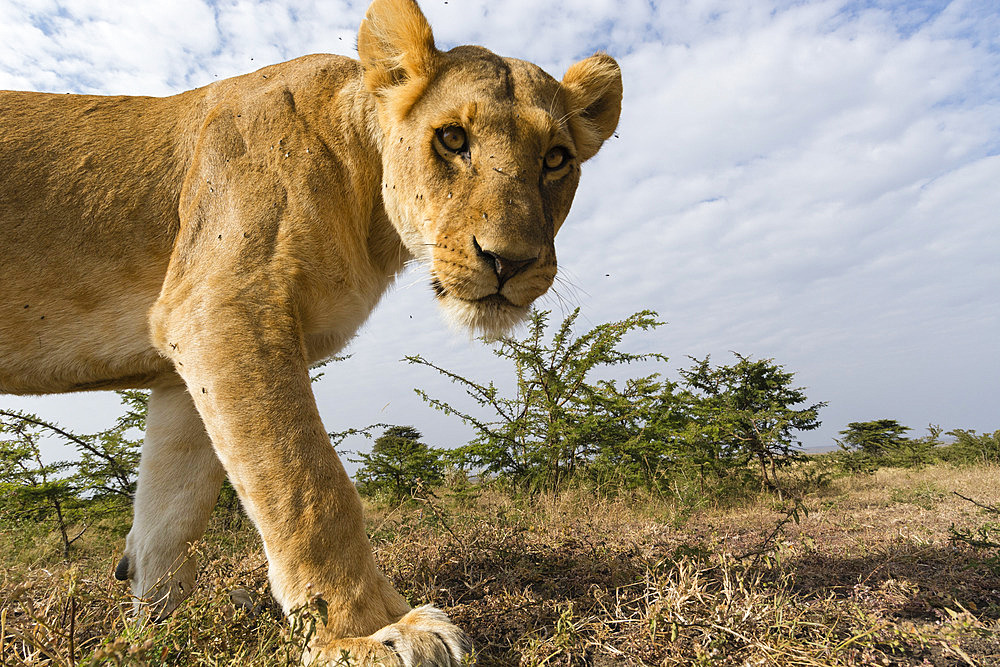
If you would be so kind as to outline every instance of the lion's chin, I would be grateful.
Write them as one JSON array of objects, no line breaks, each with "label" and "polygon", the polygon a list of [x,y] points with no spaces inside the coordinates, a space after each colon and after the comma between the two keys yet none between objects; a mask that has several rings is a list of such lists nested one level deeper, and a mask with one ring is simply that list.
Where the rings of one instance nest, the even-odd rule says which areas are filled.
[{"label": "lion's chin", "polygon": [[499,294],[473,301],[462,299],[449,294],[442,294],[437,297],[446,318],[451,326],[457,329],[469,332],[473,335],[480,335],[491,341],[498,339],[508,333],[518,324],[526,320],[530,311],[530,306],[517,306]]}]

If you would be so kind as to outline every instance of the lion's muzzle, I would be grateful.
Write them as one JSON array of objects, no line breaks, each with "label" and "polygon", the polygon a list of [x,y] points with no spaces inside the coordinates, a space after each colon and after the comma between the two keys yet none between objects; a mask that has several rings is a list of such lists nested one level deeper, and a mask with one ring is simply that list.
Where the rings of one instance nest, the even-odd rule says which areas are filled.
[{"label": "lion's muzzle", "polygon": [[488,249],[484,249],[473,235],[472,242],[478,257],[484,261],[494,272],[498,281],[498,292],[502,290],[505,283],[538,261],[538,255],[523,259],[514,259]]}]

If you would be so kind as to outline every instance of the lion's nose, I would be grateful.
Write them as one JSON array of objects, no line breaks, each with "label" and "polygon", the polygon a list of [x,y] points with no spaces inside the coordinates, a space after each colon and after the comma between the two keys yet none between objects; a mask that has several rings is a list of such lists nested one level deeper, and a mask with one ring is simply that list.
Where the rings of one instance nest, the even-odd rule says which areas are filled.
[{"label": "lion's nose", "polygon": [[539,259],[537,256],[525,259],[514,259],[503,256],[495,252],[482,248],[474,236],[473,238],[473,244],[478,255],[491,265],[499,281],[498,289],[502,288],[507,281],[522,272]]}]

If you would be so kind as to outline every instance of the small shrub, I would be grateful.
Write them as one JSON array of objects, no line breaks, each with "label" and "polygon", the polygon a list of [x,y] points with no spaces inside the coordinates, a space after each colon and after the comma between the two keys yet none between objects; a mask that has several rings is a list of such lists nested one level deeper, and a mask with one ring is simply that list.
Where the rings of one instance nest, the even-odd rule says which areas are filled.
[{"label": "small shrub", "polygon": [[982,555],[982,559],[975,564],[985,568],[995,576],[1000,577],[1000,508],[981,504],[956,492],[959,497],[974,504],[982,509],[990,516],[995,518],[974,529],[965,529],[957,528],[953,523],[950,529],[950,539],[953,544],[964,544]]},{"label": "small shrub", "polygon": [[421,433],[411,426],[391,426],[375,442],[371,454],[361,454],[353,461],[363,463],[356,476],[359,492],[371,497],[380,496],[391,502],[396,502],[412,496],[421,485],[432,486],[440,484],[444,479],[444,464],[441,459],[441,453],[421,442]]},{"label": "small shrub", "polygon": [[955,442],[941,448],[940,453],[942,460],[957,465],[965,465],[1000,464],[1000,430],[989,433],[978,434],[973,430],[956,429],[947,433],[955,438]]},{"label": "small shrub", "polygon": [[933,483],[929,482],[920,482],[912,487],[898,488],[894,488],[890,494],[890,501],[901,504],[911,504],[929,511],[938,502],[944,498],[947,494]]}]

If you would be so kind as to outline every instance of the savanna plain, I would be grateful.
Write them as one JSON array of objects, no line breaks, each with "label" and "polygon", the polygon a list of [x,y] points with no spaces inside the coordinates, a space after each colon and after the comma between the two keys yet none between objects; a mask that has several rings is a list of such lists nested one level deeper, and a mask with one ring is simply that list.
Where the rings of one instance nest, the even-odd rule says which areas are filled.
[{"label": "savanna plain", "polygon": [[[955,466],[941,462],[916,469],[883,467],[871,472],[844,473],[830,455],[803,458],[782,475],[783,492],[763,491],[734,498],[704,496],[689,504],[654,493],[598,493],[584,486],[528,496],[496,485],[443,484],[433,489],[420,487],[403,500],[366,499],[368,527],[379,565],[413,604],[437,604],[474,638],[479,665],[1000,665],[1000,578],[993,552],[975,539],[956,539],[961,531],[974,538],[1000,503],[1000,468],[989,465]],[[62,537],[50,521],[14,521],[8,514],[0,532],[0,653],[3,665],[293,665],[314,625],[322,622],[322,605],[302,610],[290,627],[267,595],[266,562],[254,529],[226,489],[203,541],[193,546],[202,564],[196,591],[170,618],[157,624],[134,622],[127,587],[112,577],[130,521],[127,505],[107,503],[103,512],[92,511],[85,530],[64,556]]]}]

